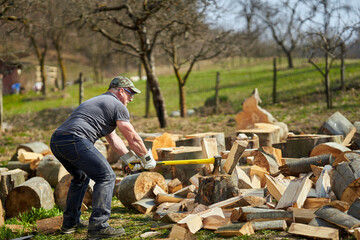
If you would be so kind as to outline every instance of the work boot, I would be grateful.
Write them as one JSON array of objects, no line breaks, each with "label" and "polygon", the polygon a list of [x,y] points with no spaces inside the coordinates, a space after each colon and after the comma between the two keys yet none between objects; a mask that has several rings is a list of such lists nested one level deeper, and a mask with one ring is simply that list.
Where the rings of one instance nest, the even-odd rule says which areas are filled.
[{"label": "work boot", "polygon": [[80,222],[70,227],[62,226],[60,230],[62,234],[69,234],[73,233],[77,230],[79,229],[83,229],[88,228],[88,221],[82,220],[80,220]]},{"label": "work boot", "polygon": [[87,237],[88,240],[91,240],[108,238],[121,236],[125,234],[125,230],[122,228],[118,228],[116,229],[109,226],[109,227],[98,230],[88,230]]}]

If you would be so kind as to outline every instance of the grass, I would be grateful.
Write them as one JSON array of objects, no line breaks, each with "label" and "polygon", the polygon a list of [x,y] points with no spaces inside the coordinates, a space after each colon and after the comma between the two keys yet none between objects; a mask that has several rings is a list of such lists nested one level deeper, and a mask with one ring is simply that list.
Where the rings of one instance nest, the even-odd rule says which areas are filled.
[{"label": "grass", "polygon": [[[334,89],[339,86],[339,66],[337,61],[330,75],[333,97],[333,109],[326,109],[324,90],[321,75],[311,66],[302,59],[295,59],[295,69],[287,70],[284,59],[279,65],[277,90],[278,94],[278,100],[277,104],[272,104],[272,59],[251,59],[247,61],[238,58],[234,61],[210,62],[196,66],[186,85],[187,99],[187,107],[199,110],[204,106],[206,100],[214,96],[216,72],[220,71],[220,95],[229,101],[230,106],[223,113],[216,115],[212,114],[204,116],[199,114],[183,119],[169,117],[167,129],[160,129],[152,103],[150,109],[150,118],[143,118],[145,110],[145,94],[139,94],[128,107],[132,115],[132,123],[138,132],[170,132],[182,134],[216,131],[223,131],[226,136],[233,136],[236,129],[235,114],[242,109],[242,101],[251,94],[254,88],[258,88],[262,102],[260,106],[268,111],[279,121],[285,122],[288,126],[290,131],[297,133],[316,133],[322,122],[334,112],[339,111],[352,122],[359,121],[360,85],[360,60],[346,60],[346,83],[348,87],[345,92]],[[51,134],[67,117],[78,104],[78,85],[70,85],[65,92],[56,92],[49,89],[47,97],[30,92],[23,95],[14,95],[4,96],[4,119],[6,123],[6,128],[0,139],[0,161],[4,167],[14,153],[18,144],[36,141],[41,141],[48,144]],[[114,198],[110,225],[125,227],[127,234],[123,239],[140,239],[140,234],[149,231],[152,223],[151,216],[141,214],[123,207],[118,200]],[[14,233],[4,226],[0,228],[0,239],[10,239],[28,234],[35,234],[34,239],[84,239],[87,231],[83,230],[69,236],[61,235],[57,232],[51,235],[42,235],[35,232],[25,233],[25,229],[33,229],[35,220],[41,218],[46,214],[40,210],[20,216],[16,219],[7,219],[5,224],[19,224],[24,226],[24,231]],[[163,96],[165,100],[167,113],[178,110],[179,104],[177,82],[171,72],[158,77]],[[91,81],[85,82],[85,100],[102,93],[106,91],[110,79],[106,79],[104,84],[95,84]],[[278,237],[283,233],[272,231],[264,231],[250,237],[235,237],[226,239],[262,239]],[[209,230],[201,230],[194,236],[198,239],[222,239],[222,237]],[[141,91],[145,92],[145,81],[141,81],[134,83]],[[161,230],[161,235],[155,238],[167,237],[170,230]],[[90,211],[83,214],[84,219],[89,219]],[[62,214],[58,209],[54,209],[53,214]],[[79,70],[79,66],[72,66],[67,68]],[[127,73],[128,77],[135,74]],[[283,239],[290,237],[282,235]]]}]

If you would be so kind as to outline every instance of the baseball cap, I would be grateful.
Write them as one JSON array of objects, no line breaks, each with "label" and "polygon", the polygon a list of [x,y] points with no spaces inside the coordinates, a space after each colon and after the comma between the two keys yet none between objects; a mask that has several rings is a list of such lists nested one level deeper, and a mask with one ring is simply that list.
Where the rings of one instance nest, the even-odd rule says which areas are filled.
[{"label": "baseball cap", "polygon": [[111,88],[115,88],[122,87],[120,88],[126,87],[130,88],[134,93],[141,93],[141,91],[135,87],[132,81],[126,77],[122,76],[117,76],[115,77],[114,77],[112,81],[111,81],[109,85],[109,89]]}]

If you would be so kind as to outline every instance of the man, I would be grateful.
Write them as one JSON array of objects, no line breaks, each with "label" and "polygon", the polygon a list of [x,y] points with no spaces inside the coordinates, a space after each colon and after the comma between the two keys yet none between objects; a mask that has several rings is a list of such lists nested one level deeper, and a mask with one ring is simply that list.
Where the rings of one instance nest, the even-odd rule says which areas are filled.
[{"label": "man", "polygon": [[[111,210],[111,203],[116,176],[108,162],[103,156],[94,146],[94,142],[98,139],[104,136],[112,148],[121,156],[120,159],[129,165],[132,161],[140,159],[140,164],[135,165],[135,170],[140,168],[151,169],[155,167],[156,163],[151,154],[146,148],[142,140],[135,130],[130,122],[130,116],[126,107],[128,103],[132,101],[134,95],[140,92],[128,78],[122,76],[118,76],[113,79],[110,84],[107,92],[103,94],[90,99],[80,104],[63,124],[56,129],[51,139],[50,146],[53,153],[56,157],[73,177],[67,196],[66,207],[63,220],[62,233],[73,233],[76,229],[86,227],[85,223],[80,221],[81,209],[82,201],[90,179],[94,180],[95,184],[93,190],[92,213],[89,219],[88,230],[87,235],[88,239],[95,239],[122,236],[125,232],[123,228],[117,229],[111,228],[107,222],[110,216]],[[123,141],[116,133],[116,126],[128,142],[129,146],[132,149],[129,151]]]}]

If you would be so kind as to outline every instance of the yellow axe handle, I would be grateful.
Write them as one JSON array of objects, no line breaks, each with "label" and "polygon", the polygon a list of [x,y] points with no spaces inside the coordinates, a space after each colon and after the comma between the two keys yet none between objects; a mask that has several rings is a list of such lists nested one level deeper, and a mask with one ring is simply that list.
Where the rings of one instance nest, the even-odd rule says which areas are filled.
[{"label": "yellow axe handle", "polygon": [[214,158],[204,159],[196,159],[182,160],[178,160],[160,161],[156,161],[156,164],[159,165],[177,165],[194,164],[214,164],[215,158],[213,157]]}]

